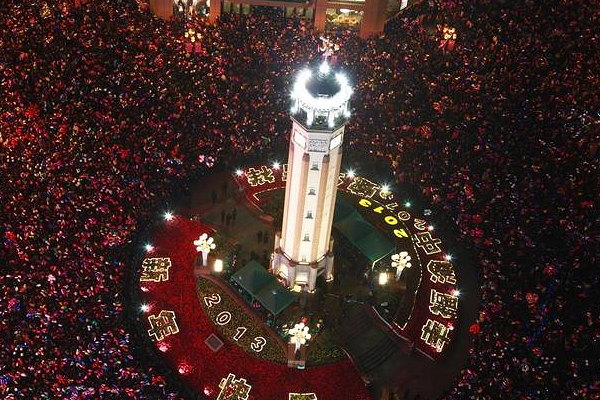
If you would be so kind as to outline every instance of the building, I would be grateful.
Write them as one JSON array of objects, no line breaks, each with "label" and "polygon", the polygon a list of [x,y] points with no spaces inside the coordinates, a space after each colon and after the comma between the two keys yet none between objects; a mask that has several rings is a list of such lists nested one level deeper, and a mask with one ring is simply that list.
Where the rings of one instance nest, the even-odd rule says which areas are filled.
[{"label": "building", "polygon": [[272,257],[271,272],[285,281],[289,287],[305,286],[312,292],[315,288],[316,280],[319,275],[323,275],[327,281],[333,279],[333,243],[331,233],[343,147],[344,129],[350,115],[349,102],[352,90],[345,75],[340,72],[334,72],[326,61],[317,68],[303,70],[298,75],[292,91],[292,132],[290,139],[284,210],[282,229],[275,237],[275,249]]},{"label": "building", "polygon": [[[361,37],[365,37],[382,32],[387,18],[396,12],[405,8],[415,0],[402,0],[269,0],[186,0],[182,3],[197,5],[209,8],[209,20],[214,23],[222,13],[231,13],[250,14],[253,6],[267,6],[281,8],[287,17],[302,18],[311,23],[317,31],[325,31],[334,27],[339,27],[358,31]],[[182,0],[149,0],[151,10],[159,17],[167,19],[173,15],[173,6],[180,8]]]}]

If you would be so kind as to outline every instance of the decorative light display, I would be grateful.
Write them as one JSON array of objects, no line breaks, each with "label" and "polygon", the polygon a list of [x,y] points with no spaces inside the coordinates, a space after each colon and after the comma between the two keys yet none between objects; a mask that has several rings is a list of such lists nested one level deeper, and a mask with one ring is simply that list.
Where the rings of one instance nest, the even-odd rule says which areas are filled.
[{"label": "decorative light display", "polygon": [[263,165],[260,169],[250,168],[246,171],[246,176],[248,183],[252,186],[259,186],[263,185],[267,183],[271,183],[275,182],[275,178],[271,169]]},{"label": "decorative light display", "polygon": [[441,248],[439,246],[442,240],[432,237],[431,232],[426,231],[422,232],[415,233],[414,237],[415,245],[420,248],[428,255],[436,254],[441,252]]},{"label": "decorative light display", "polygon": [[397,254],[393,254],[391,257],[392,263],[391,261],[391,266],[396,269],[396,280],[398,281],[400,278],[402,273],[405,268],[411,268],[412,264],[410,263],[411,257],[405,250]]},{"label": "decorative light display", "polygon": [[289,393],[288,400],[318,400],[316,394],[314,393]]},{"label": "decorative light display", "polygon": [[295,326],[287,331],[290,335],[290,343],[295,344],[295,351],[297,352],[301,346],[306,344],[310,340],[312,336],[309,332],[309,327],[304,324],[304,322],[299,323],[294,325]]},{"label": "decorative light display", "polygon": [[361,177],[357,177],[348,185],[347,190],[352,194],[370,199],[374,197],[381,188],[381,186],[365,178]]},{"label": "decorative light display", "polygon": [[[291,94],[294,104],[291,112],[295,114],[302,110],[306,113],[306,125],[311,126],[317,117],[324,117],[327,121],[329,126],[334,127],[336,118],[343,117],[347,118],[350,116],[349,101],[352,91],[346,76],[341,73],[335,73],[335,79],[340,87],[339,91],[331,96],[325,97],[315,97],[307,90],[307,84],[313,76],[312,70],[304,69],[298,75]],[[317,73],[322,76],[326,76],[332,73],[329,65],[324,61],[320,66]]]},{"label": "decorative light display", "polygon": [[142,271],[140,277],[140,281],[145,282],[149,281],[154,282],[169,281],[169,269],[171,266],[171,262],[170,258],[145,258],[142,263]]},{"label": "decorative light display", "polygon": [[413,225],[415,229],[420,230],[425,230],[427,227],[427,223],[426,221],[421,219],[415,218],[414,221]]},{"label": "decorative light display", "polygon": [[[397,253],[391,261],[396,273],[396,279],[401,278],[402,270],[418,261],[428,278],[415,294],[415,305],[421,312],[412,312],[407,320],[402,323],[388,319],[393,317],[389,315],[378,315],[384,320],[399,334],[408,335],[426,325],[427,319],[442,318],[446,321],[439,330],[450,332],[458,316],[458,304],[459,292],[453,287],[457,282],[456,273],[449,254],[443,253],[441,240],[433,236],[434,226],[427,221],[409,212],[412,203],[408,198],[401,202],[393,199],[394,194],[384,184],[378,184],[356,174],[352,169],[339,173],[337,185],[339,189],[360,197],[358,203],[362,208],[379,215],[382,226],[390,226],[389,235],[404,240],[398,243],[399,250],[411,245],[413,250]],[[254,167],[255,174],[246,180],[246,173],[237,180],[245,190],[251,201],[260,201],[256,195],[271,190],[285,187],[284,174],[271,166]],[[434,342],[428,339],[433,345],[426,346],[421,342],[421,349],[434,360],[443,350],[443,344],[436,347]],[[378,270],[375,278],[380,284],[387,285],[392,277],[393,272]],[[438,326],[432,322],[423,337],[435,336]],[[303,147],[310,147],[310,143],[299,134],[297,141],[304,139]],[[431,210],[424,210],[423,215],[432,215]],[[229,325],[234,329],[236,325],[233,318]],[[230,337],[240,331],[231,330]],[[282,164],[283,170],[286,170],[287,164]],[[255,334],[246,334],[251,339]],[[317,68],[314,73],[320,73]],[[218,314],[219,309],[212,318]]]},{"label": "decorative light display", "polygon": [[[240,319],[228,309],[223,309],[228,305],[223,303],[223,297],[218,293],[210,293],[202,297],[209,316],[214,323],[221,329],[223,334],[232,338],[234,342],[243,347],[249,346],[250,350],[260,353],[267,344],[267,340],[262,336],[256,334],[262,331],[256,327],[247,327],[240,324]],[[248,337],[244,336],[247,332],[251,332]],[[244,343],[240,343],[243,336],[244,338]],[[214,307],[219,305],[221,307]]]},{"label": "decorative light display", "polygon": [[435,289],[431,289],[430,294],[430,304],[429,309],[432,314],[441,316],[446,319],[451,318],[456,318],[458,310],[458,297],[454,296],[454,295],[436,291]]},{"label": "decorative light display", "polygon": [[163,219],[167,221],[171,221],[173,218],[174,217],[172,213],[167,211],[163,215]]},{"label": "decorative light display", "polygon": [[219,383],[219,387],[221,390],[216,400],[247,400],[249,396],[252,386],[246,383],[246,380],[243,378],[236,379],[236,375],[229,373],[227,378],[223,378]]},{"label": "decorative light display", "polygon": [[450,341],[449,333],[450,329],[443,324],[435,320],[427,319],[426,323],[422,326],[422,330],[421,338],[425,343],[432,347],[438,352],[442,351],[446,343]]},{"label": "decorative light display", "polygon": [[179,329],[177,325],[176,320],[175,314],[173,311],[163,310],[157,315],[150,315],[148,318],[151,327],[148,331],[149,336],[156,341],[161,341],[165,337],[179,332]]},{"label": "decorative light display", "polygon": [[147,244],[146,243],[144,247],[147,253],[148,252],[152,252],[154,250],[154,246],[153,248],[152,244],[148,243]]},{"label": "decorative light display", "polygon": [[210,251],[215,249],[216,245],[213,238],[208,236],[205,232],[199,238],[192,243],[196,246],[197,252],[202,252],[203,266],[207,266],[207,258]]},{"label": "decorative light display", "polygon": [[436,283],[438,282],[442,284],[446,283],[451,284],[456,284],[456,278],[453,266],[449,261],[435,260],[430,260],[427,265],[427,269],[430,274],[430,278],[431,282]]}]

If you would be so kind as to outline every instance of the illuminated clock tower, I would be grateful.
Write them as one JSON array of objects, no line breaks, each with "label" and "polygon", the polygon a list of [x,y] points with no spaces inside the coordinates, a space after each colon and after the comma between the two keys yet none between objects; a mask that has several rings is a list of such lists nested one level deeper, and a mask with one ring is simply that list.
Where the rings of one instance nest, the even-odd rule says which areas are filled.
[{"label": "illuminated clock tower", "polygon": [[290,139],[285,199],[282,229],[275,237],[275,248],[272,258],[271,272],[284,279],[289,287],[306,285],[310,291],[314,291],[317,277],[323,274],[328,281],[333,279],[333,241],[331,233],[342,154],[342,147],[344,136],[344,128],[350,115],[349,102],[352,90],[345,75],[335,71],[324,61],[317,69],[305,69],[298,74],[291,95],[293,103],[291,111],[292,129]]}]

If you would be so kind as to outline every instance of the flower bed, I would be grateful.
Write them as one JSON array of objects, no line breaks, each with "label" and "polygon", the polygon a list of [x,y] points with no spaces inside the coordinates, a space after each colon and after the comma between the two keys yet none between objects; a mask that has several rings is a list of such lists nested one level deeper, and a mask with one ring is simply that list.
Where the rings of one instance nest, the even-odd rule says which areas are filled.
[{"label": "flower bed", "polygon": [[221,349],[214,353],[204,342],[211,334],[220,332],[199,303],[196,280],[193,268],[196,252],[192,243],[202,232],[212,233],[210,229],[196,222],[177,216],[159,228],[150,241],[154,247],[147,257],[170,258],[169,280],[158,282],[140,282],[142,300],[148,305],[143,319],[146,331],[151,328],[147,317],[157,315],[163,310],[173,311],[179,332],[166,336],[156,343],[157,351],[175,371],[179,371],[182,381],[208,398],[216,399],[220,392],[219,383],[231,373],[238,379],[243,378],[251,388],[248,400],[288,400],[290,393],[315,393],[317,400],[370,400],[361,377],[349,360],[329,365],[309,367],[303,370],[293,369],[279,363],[262,359],[227,340]]},{"label": "flower bed", "polygon": [[198,290],[198,297],[204,311],[215,324],[222,336],[251,354],[259,358],[284,364],[287,360],[283,350],[267,331],[265,327],[258,325],[256,320],[251,316],[222,289],[205,278],[199,278],[197,282]]}]

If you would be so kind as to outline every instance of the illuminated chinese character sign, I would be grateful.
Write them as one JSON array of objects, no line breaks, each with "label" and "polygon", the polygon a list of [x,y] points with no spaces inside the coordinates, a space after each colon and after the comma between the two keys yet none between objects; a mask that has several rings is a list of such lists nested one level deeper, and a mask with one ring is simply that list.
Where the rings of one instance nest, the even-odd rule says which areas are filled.
[{"label": "illuminated chinese character sign", "polygon": [[[419,282],[413,285],[415,293],[404,297],[412,299],[410,304],[404,304],[410,312],[402,321],[394,320],[396,313],[379,317],[397,334],[415,343],[416,348],[435,360],[439,358],[447,348],[452,338],[452,329],[458,317],[460,300],[457,294],[458,279],[455,266],[444,252],[444,244],[430,222],[410,207],[410,203],[403,195],[384,184],[375,182],[363,176],[355,176],[353,171],[339,173],[337,184],[339,190],[356,199],[355,208],[370,221],[375,221],[378,229],[389,238],[393,239],[398,251],[387,257],[391,274],[395,274],[397,282],[407,275],[407,271],[418,271],[420,277]],[[288,170],[287,164],[277,168],[264,165],[251,167],[233,177],[244,191],[248,200],[260,208],[261,204],[260,195],[265,192],[285,188]],[[316,151],[320,143],[305,143]]]}]

